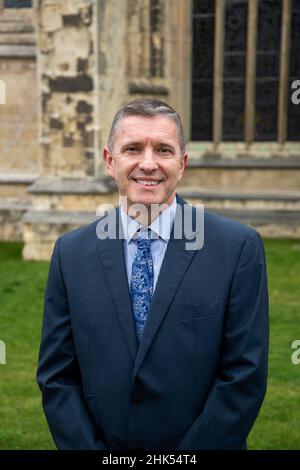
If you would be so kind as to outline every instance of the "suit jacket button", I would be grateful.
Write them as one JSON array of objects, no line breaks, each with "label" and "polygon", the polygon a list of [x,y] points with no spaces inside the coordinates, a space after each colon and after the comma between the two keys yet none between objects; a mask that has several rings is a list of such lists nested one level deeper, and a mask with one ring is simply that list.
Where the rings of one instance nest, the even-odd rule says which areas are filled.
[{"label": "suit jacket button", "polygon": [[140,394],[136,392],[135,392],[133,396],[132,403],[132,404],[137,406],[141,404],[142,402],[142,398]]},{"label": "suit jacket button", "polygon": [[142,402],[142,401],[141,397],[136,397],[138,396],[134,397],[133,401],[132,403],[136,406],[140,405]]}]

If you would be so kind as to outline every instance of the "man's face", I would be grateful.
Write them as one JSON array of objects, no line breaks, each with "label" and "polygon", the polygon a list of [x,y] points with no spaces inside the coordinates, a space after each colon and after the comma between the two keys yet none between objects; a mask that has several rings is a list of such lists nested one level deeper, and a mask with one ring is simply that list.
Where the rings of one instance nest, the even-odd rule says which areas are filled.
[{"label": "man's face", "polygon": [[115,179],[119,189],[120,196],[126,196],[128,206],[136,203],[143,204],[148,207],[152,204],[160,204],[164,203],[171,204],[175,194],[176,185],[182,177],[187,160],[187,153],[181,159],[180,150],[180,145],[175,121],[162,115],[150,116],[128,116],[121,120],[114,136],[112,156],[107,147],[104,149],[103,156],[109,174]]}]

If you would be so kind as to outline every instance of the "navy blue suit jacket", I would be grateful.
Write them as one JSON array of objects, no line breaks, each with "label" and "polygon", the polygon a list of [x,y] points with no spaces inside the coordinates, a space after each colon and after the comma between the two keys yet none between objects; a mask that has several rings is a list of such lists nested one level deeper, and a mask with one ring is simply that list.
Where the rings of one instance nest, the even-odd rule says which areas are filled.
[{"label": "navy blue suit jacket", "polygon": [[[43,324],[37,375],[37,381],[42,392],[43,407],[54,441],[59,449],[131,449],[138,447],[149,450],[245,449],[247,436],[260,409],[266,390],[269,326],[268,321],[268,296],[265,258],[262,240],[257,231],[250,227],[205,211],[204,222],[204,244],[201,250],[185,250],[186,239],[176,239],[172,231],[144,329],[141,344],[137,346],[123,251],[122,239],[99,239],[96,234],[97,221],[89,225],[64,234],[56,242],[52,256],[45,295]],[[181,206],[186,202],[177,194],[178,202]]]}]

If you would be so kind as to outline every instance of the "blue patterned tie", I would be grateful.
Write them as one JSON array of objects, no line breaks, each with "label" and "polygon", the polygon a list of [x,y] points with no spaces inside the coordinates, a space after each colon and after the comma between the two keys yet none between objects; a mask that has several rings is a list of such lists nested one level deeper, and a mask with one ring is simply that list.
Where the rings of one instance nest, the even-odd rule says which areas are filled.
[{"label": "blue patterned tie", "polygon": [[151,252],[151,230],[148,228],[148,238],[145,237],[145,232],[138,232],[137,242],[138,250],[135,256],[132,266],[132,271],[130,287],[131,297],[136,329],[137,339],[139,343],[142,334],[153,293],[153,262]]}]

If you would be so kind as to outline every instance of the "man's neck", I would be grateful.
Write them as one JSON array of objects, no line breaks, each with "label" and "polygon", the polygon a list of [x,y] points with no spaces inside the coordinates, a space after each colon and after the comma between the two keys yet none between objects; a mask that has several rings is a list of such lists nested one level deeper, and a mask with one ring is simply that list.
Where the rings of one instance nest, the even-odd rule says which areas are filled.
[{"label": "man's neck", "polygon": [[125,212],[133,219],[134,219],[143,227],[149,226],[161,213],[169,208],[173,203],[176,197],[175,193],[171,203],[152,204],[148,206],[136,203],[131,205],[127,208],[127,198],[120,196],[120,204]]}]

